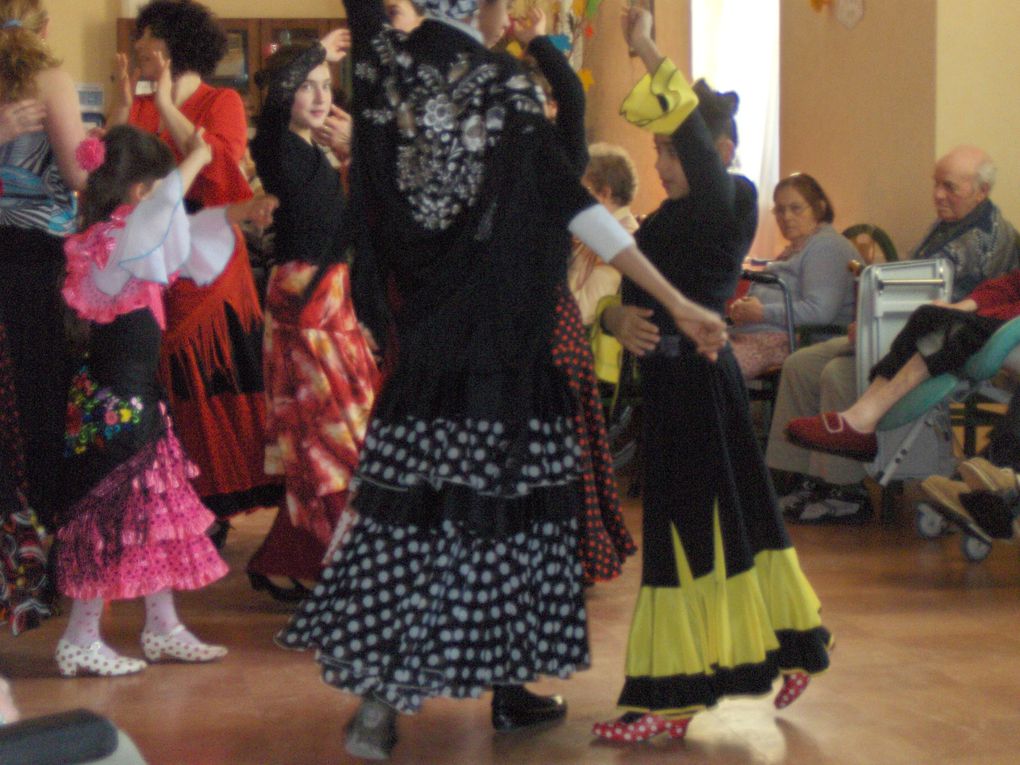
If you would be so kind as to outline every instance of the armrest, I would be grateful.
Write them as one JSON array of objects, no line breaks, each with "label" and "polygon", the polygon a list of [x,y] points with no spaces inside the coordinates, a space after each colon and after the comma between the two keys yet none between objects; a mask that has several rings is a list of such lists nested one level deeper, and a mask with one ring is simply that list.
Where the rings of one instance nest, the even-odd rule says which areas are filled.
[{"label": "armrest", "polygon": [[118,742],[117,730],[109,720],[84,708],[20,721],[12,724],[0,726],[0,763],[32,763],[36,765],[72,765],[91,762],[110,755],[117,750]]}]

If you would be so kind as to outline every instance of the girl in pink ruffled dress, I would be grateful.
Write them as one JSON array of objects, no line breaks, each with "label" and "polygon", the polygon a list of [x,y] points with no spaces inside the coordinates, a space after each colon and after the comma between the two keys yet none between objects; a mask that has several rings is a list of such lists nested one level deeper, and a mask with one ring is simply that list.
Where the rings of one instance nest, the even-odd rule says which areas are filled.
[{"label": "girl in pink ruffled dress", "polygon": [[191,137],[186,158],[177,168],[170,150],[155,137],[129,126],[111,128],[102,141],[79,149],[79,159],[94,169],[83,194],[81,232],[65,243],[68,273],[62,295],[79,316],[89,322],[88,356],[71,385],[65,440],[69,469],[67,516],[57,534],[56,566],[59,591],[74,600],[67,629],[57,646],[56,659],[61,676],[73,676],[82,671],[103,675],[123,675],[143,670],[145,661],[120,656],[101,640],[99,624],[104,601],[145,596],[146,620],[141,639],[145,659],[202,662],[224,657],[227,648],[202,643],[178,620],[172,591],[198,589],[222,577],[228,568],[205,533],[214,518],[195,493],[189,479],[197,472],[182,452],[161,398],[157,372],[164,319],[163,291],[178,278],[189,278],[202,285],[212,281],[227,265],[235,245],[232,225],[246,219],[265,226],[277,200],[264,198],[185,215],[183,195],[212,155],[199,130]]}]

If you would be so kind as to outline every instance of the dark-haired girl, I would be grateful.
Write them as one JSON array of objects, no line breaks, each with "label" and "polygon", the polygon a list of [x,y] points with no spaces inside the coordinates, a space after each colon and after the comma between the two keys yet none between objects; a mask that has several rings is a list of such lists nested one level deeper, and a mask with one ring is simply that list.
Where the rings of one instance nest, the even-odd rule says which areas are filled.
[{"label": "dark-haired girl", "polygon": [[[780,181],[775,188],[773,212],[781,233],[789,245],[765,270],[781,279],[791,292],[792,322],[795,327],[806,325],[850,324],[854,317],[854,279],[847,266],[858,254],[854,246],[833,228],[834,212],[832,204],[819,183],[808,174],[794,174]],[[771,367],[780,365],[790,352],[787,330],[786,308],[781,290],[772,285],[753,284],[746,295],[731,305],[729,315],[734,325],[731,335],[733,351],[746,380],[752,379]]]},{"label": "dark-haired girl", "polygon": [[[235,253],[224,273],[207,287],[179,281],[167,292],[167,322],[159,373],[185,449],[202,471],[195,484],[200,497],[222,520],[245,509],[276,505],[283,495],[278,481],[264,473],[265,401],[261,362],[262,316],[244,238],[237,235]],[[250,199],[253,195],[240,167],[247,146],[248,134],[244,106],[237,91],[204,84],[226,51],[226,35],[208,8],[191,0],[154,0],[140,10],[135,26],[135,50],[140,77],[155,83],[155,95],[134,97],[127,72],[122,71],[122,98],[130,104],[129,123],[161,137],[180,162],[189,138],[197,128],[202,128],[214,157],[197,178],[185,201],[192,212],[207,206],[218,206]]]},{"label": "dark-haired girl", "polygon": [[267,471],[285,476],[286,500],[264,542],[247,566],[254,587],[264,587],[278,598],[287,595],[265,578],[272,576],[316,581],[326,549],[347,501],[349,485],[356,469],[380,375],[354,313],[345,250],[349,243],[345,194],[340,175],[312,139],[331,113],[332,97],[329,62],[341,59],[348,45],[347,30],[333,30],[318,44],[283,48],[271,57],[259,78],[268,87],[251,152],[264,188],[281,200],[275,216],[274,261],[267,292],[264,365],[268,403]]},{"label": "dark-haired girl", "polygon": [[82,232],[66,241],[67,275],[62,295],[79,317],[89,322],[89,350],[85,365],[72,377],[65,438],[70,508],[58,535],[56,562],[59,590],[73,600],[68,626],[56,649],[59,673],[66,677],[83,672],[117,676],[141,671],[146,662],[120,656],[103,642],[98,628],[104,600],[145,597],[146,620],[141,639],[146,660],[210,661],[226,655],[223,647],[202,643],[180,623],[173,601],[173,590],[200,588],[225,575],[226,567],[205,532],[215,518],[202,504],[188,480],[196,473],[176,438],[160,394],[157,372],[162,331],[167,326],[162,296],[170,284],[183,277],[204,285],[214,280],[227,265],[235,246],[235,224],[245,219],[267,224],[275,199],[265,198],[206,210],[190,218],[184,213],[183,196],[213,153],[196,130],[185,146],[186,156],[176,171],[170,150],[154,136],[128,126],[113,127],[94,151],[106,158],[89,177],[82,201]]},{"label": "dark-haired girl", "polygon": [[[686,338],[674,334],[660,305],[624,282],[624,300],[641,306],[636,317],[626,305],[607,310],[603,321],[641,360],[641,383],[644,412],[643,578],[629,633],[625,683],[618,702],[623,716],[594,725],[594,735],[613,741],[638,742],[662,734],[682,739],[692,715],[730,695],[767,693],[780,673],[785,679],[774,704],[785,707],[805,689],[810,674],[827,668],[829,634],[821,625],[818,599],[803,574],[779,514],[775,493],[752,431],[742,377],[731,350],[724,347],[714,365],[699,356]],[[638,229],[636,240],[656,266],[697,302],[719,311],[734,289],[752,229],[744,215],[754,208],[731,175],[692,88],[674,65],[660,54],[651,36],[651,15],[635,6],[624,17],[624,36],[649,71],[625,100],[622,111],[628,120],[655,133],[657,171],[669,198]],[[641,323],[638,341],[620,326],[628,321]]]}]

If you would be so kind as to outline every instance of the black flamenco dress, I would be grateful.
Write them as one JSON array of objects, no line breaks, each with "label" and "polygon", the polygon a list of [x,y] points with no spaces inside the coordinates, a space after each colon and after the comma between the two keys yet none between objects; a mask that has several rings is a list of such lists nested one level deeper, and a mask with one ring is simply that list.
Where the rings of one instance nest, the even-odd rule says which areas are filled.
[{"label": "black flamenco dress", "polygon": [[[828,667],[829,634],[820,623],[820,603],[802,572],[778,510],[774,489],[753,433],[744,381],[730,348],[723,349],[715,363],[699,356],[685,337],[676,335],[666,311],[625,280],[624,301],[650,308],[664,338],[658,349],[641,360],[641,387],[644,407],[643,554],[642,583],[629,635],[625,684],[618,702],[624,710],[682,716],[713,705],[726,695],[766,693],[780,672],[819,673]],[[623,106],[628,118],[643,112],[646,120],[676,120],[672,141],[691,187],[688,197],[666,201],[641,227],[636,236],[640,249],[687,297],[722,314],[725,300],[733,293],[753,229],[746,216],[755,209],[753,187],[748,180],[726,173],[701,115],[682,104],[692,104],[687,84],[667,58],[655,75],[640,82]]]},{"label": "black flamenco dress", "polygon": [[314,647],[326,682],[342,690],[375,697],[403,712],[414,712],[431,696],[473,697],[496,684],[526,684],[540,674],[566,676],[590,663],[578,550],[582,453],[573,428],[574,401],[566,375],[553,361],[550,339],[568,254],[563,232],[577,214],[593,207],[542,108],[537,91],[511,58],[488,51],[471,35],[430,19],[409,35],[391,29],[374,0],[346,2],[353,39],[355,139],[350,210],[356,210],[355,305],[378,339],[390,337],[386,297],[391,280],[402,302],[391,323],[398,350],[392,374],[384,382],[362,451],[354,504],[361,518],[279,640],[288,647]]}]

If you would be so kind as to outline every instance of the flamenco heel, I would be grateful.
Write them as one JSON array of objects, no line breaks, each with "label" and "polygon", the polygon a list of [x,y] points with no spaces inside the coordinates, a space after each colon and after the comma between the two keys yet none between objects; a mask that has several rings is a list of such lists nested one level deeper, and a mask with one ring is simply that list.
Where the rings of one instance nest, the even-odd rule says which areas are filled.
[{"label": "flamenco heel", "polygon": [[183,624],[179,624],[165,635],[143,630],[141,637],[143,652],[149,662],[156,662],[167,658],[174,660],[189,663],[203,663],[213,661],[224,657],[228,652],[227,647],[199,642],[191,642],[180,637],[181,633],[186,629]]},{"label": "flamenco heel", "polygon": [[774,704],[777,709],[782,709],[793,703],[804,691],[807,687],[811,677],[805,673],[799,672],[792,672],[784,675],[784,682],[782,687],[774,699]]},{"label": "flamenco heel", "polygon": [[80,672],[102,676],[121,676],[140,672],[147,666],[145,661],[119,656],[108,657],[102,653],[103,645],[102,641],[95,641],[89,646],[83,647],[62,639],[58,643],[55,657],[59,674],[63,677],[74,677]]},{"label": "flamenco heel", "polygon": [[650,713],[642,714],[628,713],[615,720],[597,723],[593,726],[592,733],[599,738],[609,741],[631,743],[646,741],[662,733],[667,733],[671,739],[684,739],[691,718],[669,719]]}]

